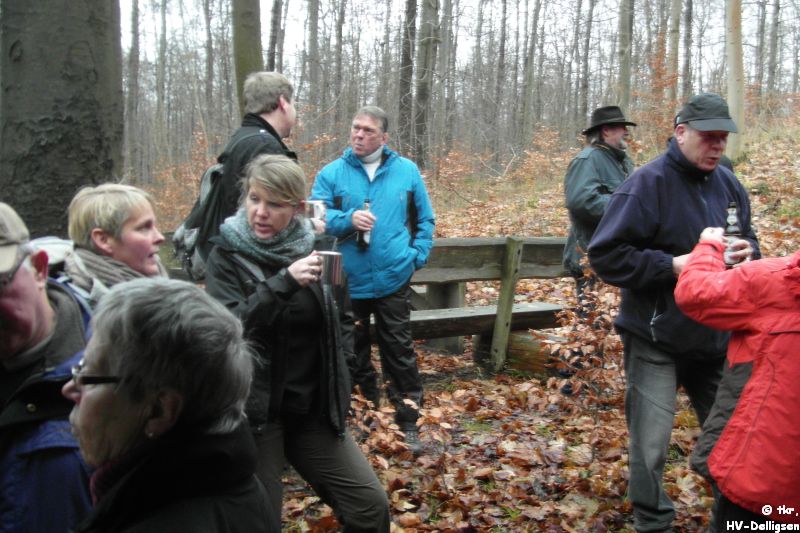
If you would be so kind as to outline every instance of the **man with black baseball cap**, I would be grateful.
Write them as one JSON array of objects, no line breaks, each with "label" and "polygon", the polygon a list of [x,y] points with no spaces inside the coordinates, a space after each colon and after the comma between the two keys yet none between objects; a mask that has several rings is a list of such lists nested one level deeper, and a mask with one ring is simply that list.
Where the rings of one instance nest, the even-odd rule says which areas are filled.
[{"label": "man with black baseball cap", "polygon": [[563,255],[563,265],[576,280],[577,293],[580,300],[585,288],[595,279],[584,273],[584,267],[581,263],[595,229],[601,218],[611,195],[633,170],[634,166],[633,162],[626,152],[627,147],[628,127],[637,125],[626,119],[621,109],[617,106],[604,106],[594,110],[591,116],[590,125],[581,132],[586,137],[586,146],[570,163],[564,181],[566,206],[569,212],[571,227]]},{"label": "man with black baseball cap", "polygon": [[728,133],[738,131],[720,95],[706,93],[691,97],[676,116],[674,134],[665,152],[634,172],[614,193],[589,245],[588,254],[593,269],[606,282],[622,288],[622,299],[615,326],[623,341],[626,382],[626,418],[629,434],[629,478],[628,494],[633,506],[636,532],[672,531],[671,524],[675,516],[674,506],[663,487],[663,473],[674,419],[677,388],[683,386],[702,426],[710,411],[721,376],[729,337],[727,333],[705,327],[685,316],[676,305],[673,294],[677,279],[703,229],[709,226],[725,227],[729,202],[736,202],[742,237],[733,242],[736,260],[743,261],[760,256],[756,235],[751,225],[749,200],[746,191],[730,170],[718,164],[726,146]]}]

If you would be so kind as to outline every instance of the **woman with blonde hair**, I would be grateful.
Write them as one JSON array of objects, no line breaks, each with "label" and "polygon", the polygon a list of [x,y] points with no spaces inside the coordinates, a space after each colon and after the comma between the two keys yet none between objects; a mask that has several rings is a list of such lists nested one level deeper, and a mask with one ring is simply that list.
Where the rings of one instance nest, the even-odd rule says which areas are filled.
[{"label": "woman with blonde hair", "polygon": [[347,429],[345,418],[350,404],[350,383],[348,363],[353,357],[353,322],[347,286],[320,285],[321,257],[314,251],[315,239],[311,223],[303,217],[306,187],[301,167],[283,155],[260,155],[249,164],[243,184],[243,206],[220,226],[220,234],[210,240],[214,245],[207,262],[207,291],[242,320],[246,335],[256,348],[257,362],[246,413],[258,448],[257,473],[267,490],[276,513],[280,514],[282,497],[281,474],[287,460],[334,511],[345,532],[354,531],[388,532],[390,523],[387,496],[370,465]]},{"label": "woman with blonde hair", "polygon": [[82,188],[71,201],[68,211],[68,230],[70,239],[74,242],[74,251],[65,257],[64,270],[73,285],[85,292],[84,296],[91,306],[95,306],[101,296],[118,283],[142,277],[166,276],[166,269],[162,266],[158,254],[160,245],[164,240],[163,235],[158,231],[151,198],[144,190],[128,185],[108,183]]}]

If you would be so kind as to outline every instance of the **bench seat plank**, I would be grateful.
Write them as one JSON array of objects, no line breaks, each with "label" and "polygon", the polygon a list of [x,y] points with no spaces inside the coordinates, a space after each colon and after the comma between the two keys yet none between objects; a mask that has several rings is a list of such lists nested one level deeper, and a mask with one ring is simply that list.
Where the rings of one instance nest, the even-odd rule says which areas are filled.
[{"label": "bench seat plank", "polygon": [[[495,305],[489,305],[446,309],[416,310],[411,312],[411,325],[412,337],[416,339],[426,339],[479,334],[491,334],[493,330],[497,309]],[[562,310],[562,306],[541,302],[514,304],[510,330],[537,329],[551,328],[559,326],[557,314]]]}]

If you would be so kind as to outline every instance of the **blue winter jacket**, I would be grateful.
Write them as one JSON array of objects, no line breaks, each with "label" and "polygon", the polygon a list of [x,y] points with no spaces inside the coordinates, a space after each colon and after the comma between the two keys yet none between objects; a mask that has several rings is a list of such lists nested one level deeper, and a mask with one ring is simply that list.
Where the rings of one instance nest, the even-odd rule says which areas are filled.
[{"label": "blue winter jacket", "polygon": [[[415,270],[421,268],[427,261],[431,247],[435,222],[434,215],[425,186],[416,164],[384,146],[383,159],[371,183],[361,162],[349,147],[339,159],[324,167],[317,176],[311,194],[312,199],[324,200],[327,207],[326,232],[338,238],[338,248],[343,255],[344,267],[349,277],[351,299],[381,298],[395,292],[408,283]],[[360,249],[356,242],[356,232],[352,224],[352,213],[363,208],[365,199],[370,199],[370,208],[376,218],[371,234],[371,241],[368,248]]]},{"label": "blue winter jacket", "polygon": [[730,170],[719,165],[710,173],[699,169],[687,160],[673,138],[666,152],[637,170],[614,192],[590,243],[588,253],[592,268],[606,282],[622,288],[622,300],[615,326],[646,339],[667,352],[705,357],[725,356],[729,334],[703,326],[684,315],[676,306],[673,293],[677,280],[672,268],[672,258],[691,252],[703,229],[707,227],[725,227],[729,201],[737,202],[739,222],[743,238],[749,240],[754,250],[753,259],[760,257],[757,239],[752,227],[749,198],[743,187]]},{"label": "blue winter jacket", "polygon": [[[61,388],[71,377],[71,367],[78,364],[83,354],[82,350],[66,360],[49,364],[44,372],[29,377],[0,409],[0,532],[28,532],[32,533],[65,532],[87,515],[91,507],[89,491],[89,470],[81,458],[78,444],[71,432],[68,416],[73,403],[61,395]],[[88,311],[81,305],[85,333],[88,339]],[[48,290],[67,290],[51,281]]]}]

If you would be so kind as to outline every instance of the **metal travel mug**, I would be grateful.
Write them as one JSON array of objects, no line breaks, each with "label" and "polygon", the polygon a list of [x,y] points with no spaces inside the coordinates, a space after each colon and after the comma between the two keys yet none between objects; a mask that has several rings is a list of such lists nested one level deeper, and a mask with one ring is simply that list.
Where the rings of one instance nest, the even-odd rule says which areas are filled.
[{"label": "metal travel mug", "polygon": [[341,253],[330,251],[317,251],[318,255],[321,257],[322,261],[321,282],[324,284],[337,286],[341,285],[343,280],[342,267],[342,260]]}]

